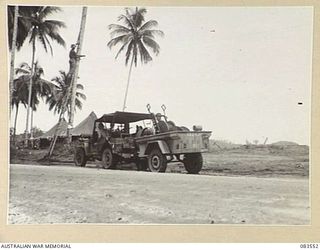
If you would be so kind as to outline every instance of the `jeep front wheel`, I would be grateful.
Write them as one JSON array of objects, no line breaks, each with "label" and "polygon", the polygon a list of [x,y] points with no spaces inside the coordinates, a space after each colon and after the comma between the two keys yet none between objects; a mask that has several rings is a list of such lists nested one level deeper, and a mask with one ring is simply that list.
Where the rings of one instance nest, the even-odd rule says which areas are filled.
[{"label": "jeep front wheel", "polygon": [[159,149],[153,149],[148,156],[148,166],[150,171],[153,172],[165,172],[167,165],[167,161],[166,156],[163,155]]},{"label": "jeep front wheel", "polygon": [[202,168],[203,164],[203,159],[201,153],[192,153],[188,154],[185,154],[183,162],[184,162],[185,169],[186,169],[189,174],[198,174]]},{"label": "jeep front wheel", "polygon": [[76,148],[74,156],[74,161],[76,166],[80,166],[84,167],[86,164],[87,160],[84,149],[82,148]]},{"label": "jeep front wheel", "polygon": [[115,158],[110,148],[106,148],[102,153],[102,164],[103,168],[108,169],[114,168],[116,164]]}]

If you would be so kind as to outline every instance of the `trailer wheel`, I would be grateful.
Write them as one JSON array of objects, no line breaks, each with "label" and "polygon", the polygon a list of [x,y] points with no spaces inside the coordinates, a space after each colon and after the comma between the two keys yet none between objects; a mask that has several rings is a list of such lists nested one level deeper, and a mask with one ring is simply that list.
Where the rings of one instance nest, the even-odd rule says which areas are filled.
[{"label": "trailer wheel", "polygon": [[115,168],[117,161],[116,163],[116,159],[115,157],[112,153],[111,149],[109,148],[105,148],[102,153],[102,164],[103,168],[108,169],[109,169]]},{"label": "trailer wheel", "polygon": [[203,164],[203,159],[201,153],[192,153],[188,154],[185,154],[183,162],[184,162],[185,169],[186,169],[189,174],[198,174],[202,168]]},{"label": "trailer wheel", "polygon": [[74,161],[76,166],[80,166],[84,167],[85,166],[87,161],[87,156],[86,158],[85,152],[83,148],[76,148],[74,155]]},{"label": "trailer wheel", "polygon": [[167,160],[165,156],[163,155],[159,149],[156,148],[152,150],[148,156],[148,166],[150,171],[153,172],[165,172],[167,167]]}]

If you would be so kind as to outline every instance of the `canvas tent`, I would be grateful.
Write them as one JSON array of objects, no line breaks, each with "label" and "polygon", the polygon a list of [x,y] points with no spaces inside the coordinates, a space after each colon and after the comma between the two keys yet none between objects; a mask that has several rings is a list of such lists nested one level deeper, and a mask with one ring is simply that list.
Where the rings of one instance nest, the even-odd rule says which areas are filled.
[{"label": "canvas tent", "polygon": [[49,147],[50,144],[56,132],[57,136],[58,134],[57,142],[59,142],[64,141],[67,136],[67,130],[68,124],[67,122],[63,117],[60,122],[59,124],[59,122],[55,125],[48,131],[42,135],[36,138],[35,138],[38,142],[39,140],[39,148],[44,148]]},{"label": "canvas tent", "polygon": [[[55,133],[57,134],[58,138],[57,142],[63,142],[68,135],[68,124],[67,122],[63,117],[60,122],[60,124],[58,123],[45,133],[39,137],[38,137],[34,139],[39,140],[39,147],[41,148],[45,148],[49,146],[53,138]],[[88,136],[92,135],[94,125],[94,121],[98,118],[94,112],[91,112],[87,118],[86,118],[79,124],[73,129],[71,131],[72,140],[77,140],[78,137],[83,136]]]},{"label": "canvas tent", "polygon": [[84,119],[84,120],[73,129],[72,129],[71,133],[72,137],[84,136],[88,136],[92,135],[94,124],[94,122],[97,118],[96,114],[93,112],[91,112],[88,117]]},{"label": "canvas tent", "polygon": [[66,137],[67,135],[67,129],[68,125],[67,121],[63,118],[62,119],[60,122],[60,124],[58,123],[54,126],[48,131],[39,137],[39,138],[43,139],[52,138],[54,135],[55,133],[55,131],[59,138],[60,137]]}]

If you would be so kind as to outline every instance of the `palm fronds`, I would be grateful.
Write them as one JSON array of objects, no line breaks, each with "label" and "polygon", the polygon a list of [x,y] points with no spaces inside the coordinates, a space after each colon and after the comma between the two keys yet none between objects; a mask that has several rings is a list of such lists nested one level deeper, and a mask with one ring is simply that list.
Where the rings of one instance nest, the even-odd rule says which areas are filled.
[{"label": "palm fronds", "polygon": [[54,41],[61,45],[65,47],[65,42],[59,33],[60,28],[64,28],[66,27],[65,23],[57,20],[48,20],[47,17],[53,13],[61,11],[61,8],[57,7],[47,6],[35,6],[28,12],[27,16],[24,16],[24,20],[30,24],[29,39],[29,43],[34,43],[35,40],[39,40],[46,52],[50,51],[51,55],[53,55],[53,51],[50,40]]},{"label": "palm fronds", "polygon": [[153,29],[158,26],[158,22],[154,20],[150,20],[145,23],[145,15],[148,11],[144,8],[140,8],[136,7],[135,9],[125,8],[125,14],[121,14],[118,18],[118,21],[122,21],[124,25],[116,24],[111,24],[107,27],[112,31],[110,32],[111,40],[106,44],[110,48],[122,44],[115,57],[117,59],[119,55],[123,50],[127,49],[125,57],[125,64],[127,65],[130,59],[133,61],[135,66],[137,66],[137,59],[140,55],[141,63],[143,64],[152,61],[152,58],[148,49],[149,48],[156,55],[158,55],[160,51],[160,47],[158,43],[154,40],[156,36],[164,37],[164,33],[160,30]]},{"label": "palm fronds", "polygon": [[[65,71],[59,71],[60,75],[53,78],[54,85],[52,93],[47,97],[46,102],[49,106],[49,111],[53,110],[55,114],[56,113],[61,113],[67,112],[69,117],[70,115],[71,101],[71,87],[70,80],[71,80],[68,75]],[[86,100],[86,95],[80,92],[80,90],[84,90],[84,86],[80,84],[77,84],[76,87],[77,91],[76,92],[75,106],[79,109],[82,109],[82,101],[80,100]]]},{"label": "palm fronds", "polygon": [[125,57],[125,66],[131,60],[123,107],[124,111],[126,107],[126,102],[129,84],[130,80],[131,70],[133,65],[137,66],[138,57],[140,56],[141,64],[145,64],[153,60],[147,48],[151,49],[152,52],[156,55],[158,55],[160,51],[160,47],[158,43],[154,40],[156,36],[164,36],[164,33],[160,30],[156,30],[153,28],[158,26],[158,22],[154,20],[145,21],[145,15],[148,11],[144,8],[140,8],[136,7],[135,9],[125,8],[125,13],[120,15],[118,18],[118,21],[123,23],[123,25],[117,24],[111,24],[107,27],[112,31],[110,32],[111,40],[106,44],[110,49],[118,45],[122,45],[115,56],[116,60],[122,51],[126,50]]}]

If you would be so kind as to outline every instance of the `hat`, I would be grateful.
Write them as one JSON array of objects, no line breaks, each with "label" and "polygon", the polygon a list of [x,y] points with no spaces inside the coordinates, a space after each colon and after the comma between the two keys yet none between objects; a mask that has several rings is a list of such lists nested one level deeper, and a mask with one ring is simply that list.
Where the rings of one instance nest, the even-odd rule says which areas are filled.
[{"label": "hat", "polygon": [[103,129],[104,127],[103,123],[99,123],[98,126],[99,129]]},{"label": "hat", "polygon": [[158,113],[157,112],[156,117],[159,117],[160,116],[161,118],[162,114],[160,113]]},{"label": "hat", "polygon": [[71,44],[71,48],[75,48],[76,46],[76,44]]}]

